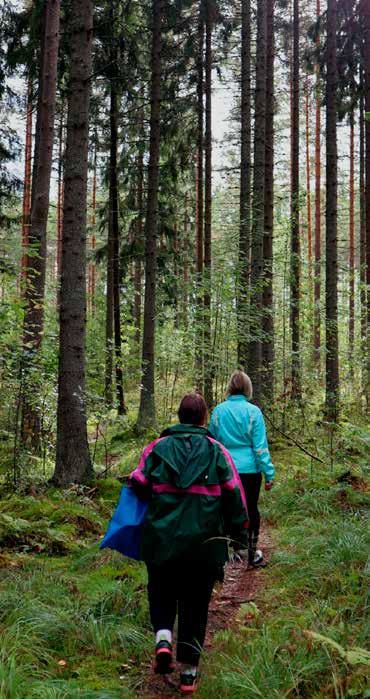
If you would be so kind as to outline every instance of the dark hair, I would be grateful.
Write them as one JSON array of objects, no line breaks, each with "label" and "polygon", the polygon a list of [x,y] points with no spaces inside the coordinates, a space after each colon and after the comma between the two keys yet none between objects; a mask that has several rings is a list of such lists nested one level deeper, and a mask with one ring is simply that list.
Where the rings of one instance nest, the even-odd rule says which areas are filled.
[{"label": "dark hair", "polygon": [[208,413],[207,405],[202,395],[197,393],[186,394],[182,400],[178,411],[178,415],[180,423],[185,424],[201,425],[205,423]]}]

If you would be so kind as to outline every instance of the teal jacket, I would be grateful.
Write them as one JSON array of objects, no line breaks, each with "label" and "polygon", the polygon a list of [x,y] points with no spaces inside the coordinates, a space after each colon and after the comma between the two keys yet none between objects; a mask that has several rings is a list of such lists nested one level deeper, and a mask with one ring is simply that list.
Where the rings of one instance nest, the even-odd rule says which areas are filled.
[{"label": "teal jacket", "polygon": [[144,449],[139,465],[131,475],[131,484],[139,496],[150,500],[142,537],[142,557],[145,562],[159,564],[172,560],[207,561],[211,567],[217,567],[224,564],[228,557],[226,536],[246,546],[248,519],[245,497],[238,473],[227,450],[210,436],[206,429],[189,425],[175,425],[165,431],[160,439],[156,440]]},{"label": "teal jacket", "polygon": [[209,430],[213,437],[224,445],[231,455],[238,471],[241,474],[248,474],[262,472],[267,483],[275,478],[275,471],[269,451],[265,423],[261,410],[255,405],[251,403],[242,395],[233,395],[216,407],[212,415]]}]

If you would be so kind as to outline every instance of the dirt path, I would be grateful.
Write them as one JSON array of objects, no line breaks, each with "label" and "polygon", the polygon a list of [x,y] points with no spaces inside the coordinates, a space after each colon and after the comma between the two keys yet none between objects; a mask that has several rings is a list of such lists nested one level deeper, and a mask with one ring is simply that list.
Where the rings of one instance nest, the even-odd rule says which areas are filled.
[{"label": "dirt path", "polygon": [[[211,602],[205,647],[208,653],[212,648],[213,636],[219,631],[233,626],[238,610],[242,604],[255,600],[264,579],[261,569],[248,570],[245,562],[230,563],[226,568],[224,584],[216,589]],[[178,673],[173,674],[174,679],[169,685],[164,678],[154,676],[148,667],[148,678],[139,694],[145,699],[163,699],[179,696],[176,683]],[[263,551],[267,563],[273,547],[272,542],[267,531],[263,527],[259,544]]]}]

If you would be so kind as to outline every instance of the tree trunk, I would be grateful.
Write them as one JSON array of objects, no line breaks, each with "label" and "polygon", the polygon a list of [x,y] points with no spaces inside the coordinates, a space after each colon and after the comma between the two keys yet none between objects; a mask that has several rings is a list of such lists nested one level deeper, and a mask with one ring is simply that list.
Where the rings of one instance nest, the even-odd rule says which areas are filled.
[{"label": "tree trunk", "polygon": [[56,265],[57,293],[57,305],[59,305],[59,296],[61,265],[62,238],[63,222],[63,172],[64,130],[64,106],[62,103],[60,114],[59,137],[58,169],[57,198],[57,218]]},{"label": "tree trunk", "polygon": [[113,264],[114,250],[113,229],[111,211],[112,213],[112,206],[109,199],[108,226],[107,259],[106,294],[106,354],[105,377],[105,400],[108,406],[113,406],[113,388],[112,384],[113,368],[113,357],[114,315],[113,311],[114,307],[114,299]]},{"label": "tree trunk", "polygon": [[257,0],[257,44],[256,67],[255,108],[254,148],[254,171],[252,217],[251,258],[251,289],[250,322],[251,339],[249,346],[249,372],[253,381],[255,402],[260,403],[262,396],[262,346],[261,339],[264,261],[263,256],[264,234],[265,169],[266,141],[266,51],[267,9],[266,0]]},{"label": "tree trunk", "polygon": [[45,7],[45,44],[43,53],[42,81],[39,86],[39,90],[42,96],[40,102],[39,126],[40,130],[38,162],[33,185],[31,220],[29,235],[29,266],[27,272],[26,306],[24,324],[24,341],[28,352],[37,352],[42,340],[44,308],[45,275],[46,267],[46,236],[52,163],[56,93],[57,67],[59,40],[60,0],[48,0]]},{"label": "tree trunk", "polygon": [[21,272],[21,292],[24,293],[25,288],[28,264],[28,255],[29,233],[31,206],[31,173],[32,169],[31,165],[32,161],[32,117],[33,113],[32,100],[32,82],[30,78],[28,83],[27,102],[26,136],[25,145],[25,166],[24,177],[23,200],[22,225],[22,249]]},{"label": "tree trunk", "polygon": [[267,50],[266,73],[267,77],[266,86],[266,133],[265,156],[265,176],[264,247],[263,251],[264,257],[263,317],[263,333],[262,352],[263,374],[263,395],[267,404],[272,404],[274,389],[274,332],[273,309],[273,233],[274,211],[274,87],[274,52],[275,48],[274,35],[274,8],[275,0],[267,0]]},{"label": "tree trunk", "polygon": [[[141,146],[137,158],[137,200],[136,204],[137,208],[137,218],[135,234],[136,234],[136,245],[137,251],[134,264],[134,290],[135,294],[134,303],[134,319],[136,331],[135,338],[138,348],[140,344],[141,324],[141,308],[142,286],[142,265],[141,252],[143,244],[143,202],[144,180],[144,153]],[[140,138],[144,139],[144,108],[140,106],[139,122],[140,128],[139,130]]]},{"label": "tree trunk", "polygon": [[[113,264],[113,315],[114,337],[115,359],[116,393],[118,414],[122,415],[126,413],[126,408],[124,399],[121,340],[120,295],[120,247],[119,240],[120,236],[119,229],[119,199],[117,169],[118,120],[118,100],[116,88],[116,80],[115,75],[111,81],[110,92],[110,193],[109,198],[110,210],[109,219],[112,230]],[[117,65],[118,56],[116,51],[113,60],[113,66]]]},{"label": "tree trunk", "polygon": [[361,315],[361,356],[362,394],[366,396],[367,386],[367,365],[366,356],[367,334],[367,318],[366,295],[366,218],[365,183],[365,127],[363,87],[363,72],[361,69],[360,86],[361,95],[360,99],[359,122],[359,142],[360,148],[359,167],[360,171],[359,178],[360,200],[360,282],[361,288],[360,293]]},{"label": "tree trunk", "polygon": [[[367,328],[367,348],[366,346],[367,360],[366,395],[368,411],[370,406],[370,305],[370,208],[370,121],[366,118],[365,125],[365,200],[366,222],[366,275],[367,297],[367,310],[366,314]],[[370,114],[370,7],[369,2],[363,0],[362,6],[362,10],[364,17],[364,83],[365,113]]]},{"label": "tree trunk", "polygon": [[[315,131],[315,256],[314,289],[314,335],[315,357],[317,366],[320,367],[321,329],[321,315],[320,311],[321,295],[321,106],[320,83],[320,70],[319,65],[315,65],[316,83],[316,108]],[[317,0],[317,20],[321,15],[320,0]],[[317,48],[320,49],[320,36],[317,39]]]},{"label": "tree trunk", "polygon": [[337,30],[336,11],[336,0],[328,0],[327,23],[327,47],[326,58],[327,74],[326,97],[326,416],[329,421],[336,421],[338,416],[339,390],[338,340],[338,269],[337,246],[337,104],[336,92],[338,80],[336,50],[336,34]]},{"label": "tree trunk", "polygon": [[299,120],[299,100],[300,96],[299,73],[299,30],[300,26],[299,17],[299,7],[298,0],[294,0],[293,31],[293,46],[292,113],[291,135],[292,141],[292,169],[291,192],[291,264],[290,277],[291,311],[290,317],[292,350],[292,367],[291,371],[292,383],[292,398],[300,398],[301,394],[300,347],[300,204],[299,159],[299,141],[300,137]]},{"label": "tree trunk", "polygon": [[183,292],[182,315],[183,329],[188,330],[188,316],[189,294],[189,251],[190,247],[189,230],[188,198],[188,194],[186,191],[184,198],[184,220],[183,225],[184,229],[183,242]]},{"label": "tree trunk", "polygon": [[36,359],[42,342],[44,318],[44,302],[46,267],[46,241],[53,145],[56,95],[57,66],[59,42],[60,0],[47,0],[45,7],[45,43],[41,52],[42,62],[40,77],[37,123],[36,131],[40,134],[34,143],[38,150],[34,160],[34,176],[32,188],[31,216],[28,239],[28,257],[27,280],[25,295],[25,312],[23,330],[24,353],[23,357],[25,377],[25,391],[22,420],[22,439],[25,443],[30,438],[35,449],[39,448],[40,427],[38,411],[32,406],[38,387],[30,385],[29,371]]},{"label": "tree trunk", "polygon": [[354,354],[355,320],[355,266],[354,262],[355,250],[355,196],[354,173],[354,113],[352,108],[350,116],[350,161],[349,184],[349,316],[348,349],[348,355],[350,374],[352,378],[354,374],[353,358]]},{"label": "tree trunk", "polygon": [[311,173],[310,150],[310,125],[309,121],[310,107],[310,84],[307,76],[306,83],[305,107],[306,129],[306,186],[307,208],[307,234],[308,256],[308,271],[310,300],[310,306],[312,302],[311,292],[312,286],[312,223],[311,190]]},{"label": "tree trunk", "polygon": [[248,336],[248,326],[250,267],[251,201],[251,15],[250,0],[242,0],[241,53],[241,152],[240,175],[240,219],[239,242],[239,265],[238,302],[238,365],[247,368]]},{"label": "tree trunk", "polygon": [[211,290],[212,268],[212,30],[213,26],[211,0],[206,1],[206,19],[205,23],[206,31],[205,81],[205,95],[206,99],[205,120],[205,198],[204,243],[204,261],[205,283],[204,306],[204,392],[206,403],[210,409],[213,404],[213,362],[211,338],[212,330]]},{"label": "tree trunk", "polygon": [[142,359],[142,376],[140,404],[137,426],[139,430],[156,425],[154,384],[155,380],[155,331],[156,297],[157,249],[158,208],[159,165],[161,126],[160,117],[162,59],[162,25],[164,10],[164,0],[153,0],[152,4],[153,12],[153,24],[151,58],[151,94],[150,139],[148,174],[148,191],[145,230],[145,290],[143,344]]},{"label": "tree trunk", "polygon": [[86,282],[86,224],[89,127],[90,85],[92,65],[92,0],[72,0],[67,20],[68,33],[71,39],[71,61],[68,90],[68,110],[66,152],[64,177],[65,185],[60,302],[60,356],[59,360],[56,465],[53,480],[58,486],[66,486],[71,483],[82,483],[88,481],[93,474],[88,445],[85,391]]},{"label": "tree trunk", "polygon": [[196,337],[195,360],[196,386],[199,391],[203,391],[204,385],[204,358],[203,353],[204,347],[203,288],[204,253],[203,244],[204,204],[204,100],[204,25],[201,0],[199,9],[197,59],[197,156],[196,179],[196,273],[197,287],[196,310]]},{"label": "tree trunk", "polygon": [[[96,234],[95,230],[96,224],[96,205],[97,183],[97,142],[96,140],[94,150],[93,173],[92,191],[91,214],[91,222],[92,232],[90,242],[91,251],[93,256],[96,249]],[[95,298],[96,286],[96,266],[94,257],[89,264],[88,273],[88,304],[90,312],[94,315],[96,302]]]}]

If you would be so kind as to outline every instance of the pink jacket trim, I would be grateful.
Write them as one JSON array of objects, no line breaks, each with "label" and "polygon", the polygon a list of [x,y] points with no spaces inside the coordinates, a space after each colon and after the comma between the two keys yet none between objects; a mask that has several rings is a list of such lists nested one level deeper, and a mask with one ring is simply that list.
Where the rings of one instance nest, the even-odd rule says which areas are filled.
[{"label": "pink jacket trim", "polygon": [[146,460],[153,450],[156,445],[165,438],[163,437],[155,440],[144,448],[143,452],[142,452],[140,461],[138,466],[131,474],[130,478],[133,478],[143,485],[149,485],[149,481],[142,472],[146,464]]},{"label": "pink jacket trim", "polygon": [[244,489],[242,485],[240,477],[233,460],[231,455],[223,445],[219,442],[210,437],[207,438],[214,444],[218,445],[230,466],[233,473],[233,478],[222,484],[222,488],[228,490],[232,490],[238,487],[240,492],[242,501],[245,508],[246,512],[248,512],[247,504]]},{"label": "pink jacket trim", "polygon": [[197,485],[192,485],[187,488],[182,489],[172,485],[168,483],[153,485],[153,491],[157,493],[169,493],[185,495],[191,494],[198,495],[202,495],[220,497],[221,495],[221,487],[218,485],[211,485],[207,486]]}]

